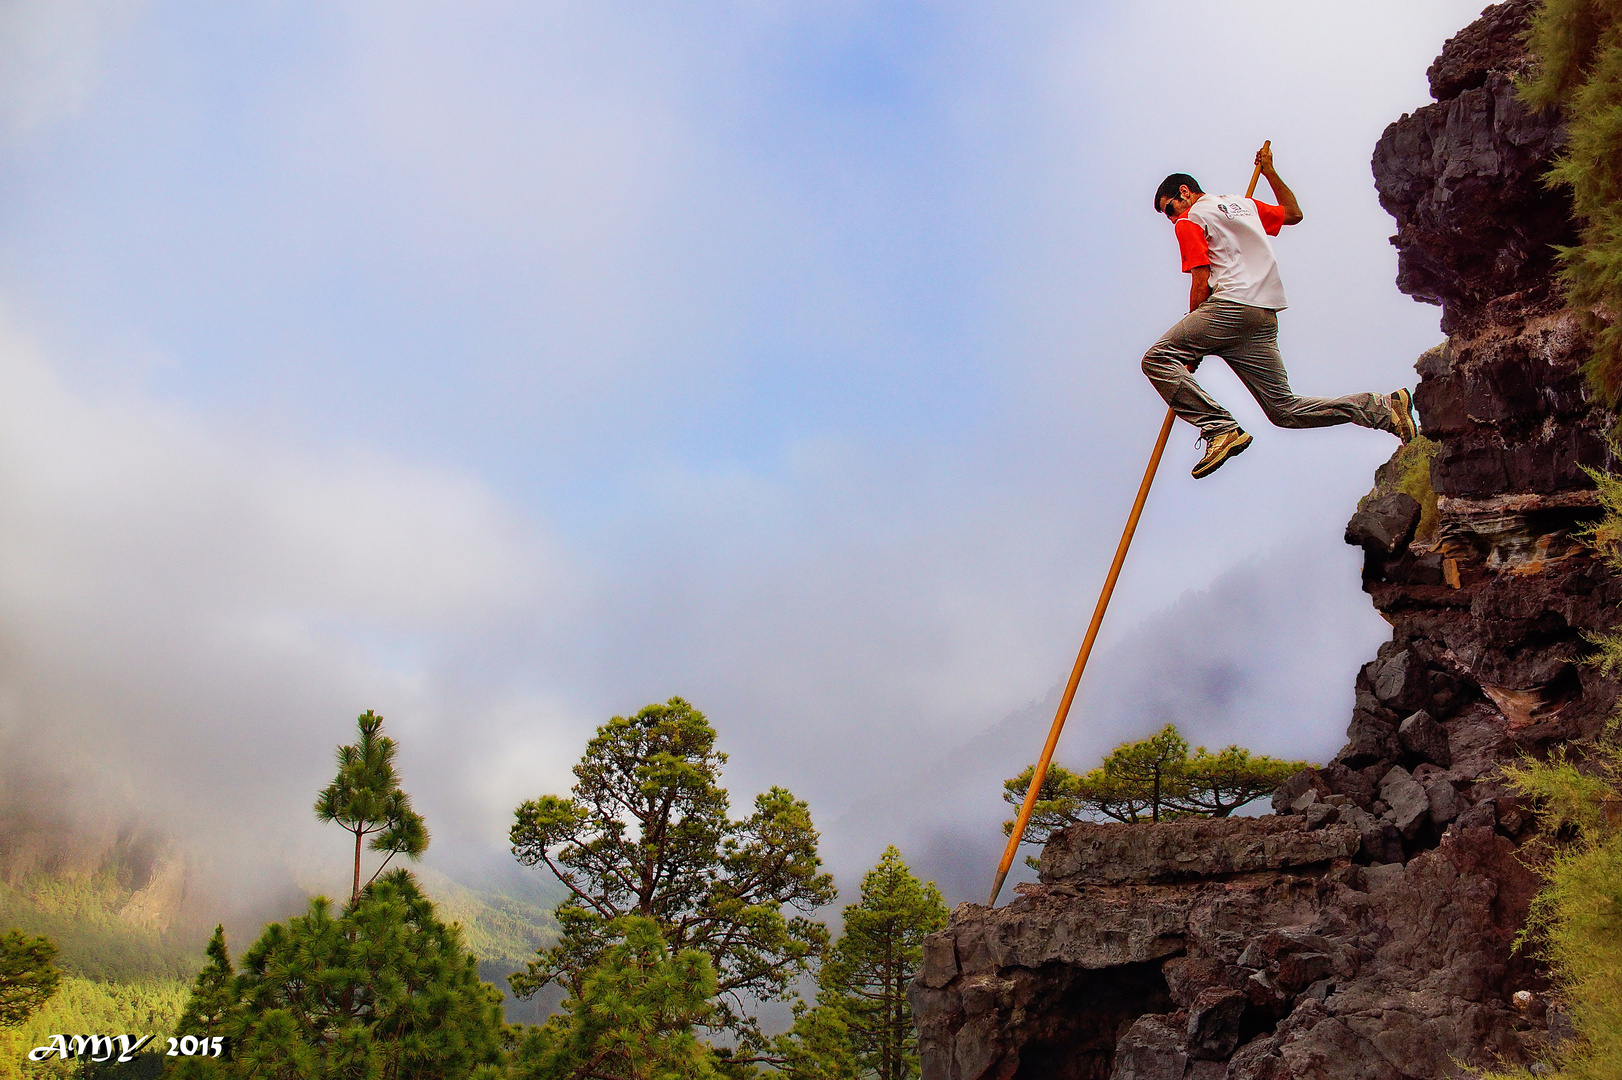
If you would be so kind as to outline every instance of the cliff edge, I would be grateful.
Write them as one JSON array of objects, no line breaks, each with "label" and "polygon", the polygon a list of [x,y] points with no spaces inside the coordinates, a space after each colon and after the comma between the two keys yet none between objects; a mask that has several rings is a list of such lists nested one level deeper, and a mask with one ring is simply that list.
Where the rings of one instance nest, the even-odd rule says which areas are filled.
[{"label": "cliff edge", "polygon": [[1056,835],[1041,855],[1040,880],[1003,909],[961,904],[946,930],[927,939],[923,967],[911,985],[925,1080],[1313,1080],[1453,1077],[1492,1062],[1532,1063],[1561,1019],[1547,1011],[1537,967],[1511,947],[1537,883],[1516,852],[1531,832],[1528,812],[1502,783],[1502,762],[1597,735],[1618,703],[1619,685],[1585,664],[1585,633],[1616,625],[1622,587],[1571,534],[1599,512],[1584,466],[1610,466],[1605,435],[1617,418],[1591,401],[1580,370],[1588,345],[1580,320],[1561,309],[1551,245],[1575,241],[1566,198],[1539,181],[1564,138],[1557,116],[1528,113],[1511,82],[1529,64],[1520,43],[1533,0],[1508,0],[1450,39],[1428,73],[1434,102],[1390,125],[1376,146],[1372,166],[1382,205],[1397,219],[1398,288],[1441,308],[1446,342],[1419,357],[1416,399],[1428,440],[1395,455],[1348,526],[1347,540],[1364,548],[1363,587],[1394,633],[1359,674],[1347,745],[1329,766],[1296,775],[1274,796],[1274,816],[1148,825],[1076,825]]}]

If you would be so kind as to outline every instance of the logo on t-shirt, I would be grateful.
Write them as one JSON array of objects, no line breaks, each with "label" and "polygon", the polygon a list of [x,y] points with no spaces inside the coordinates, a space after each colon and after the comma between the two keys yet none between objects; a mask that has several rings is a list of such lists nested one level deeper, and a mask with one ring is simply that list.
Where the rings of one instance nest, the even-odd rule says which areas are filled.
[{"label": "logo on t-shirt", "polygon": [[1220,201],[1216,203],[1216,208],[1227,217],[1232,218],[1244,217],[1252,214],[1251,208],[1245,203],[1241,201]]}]

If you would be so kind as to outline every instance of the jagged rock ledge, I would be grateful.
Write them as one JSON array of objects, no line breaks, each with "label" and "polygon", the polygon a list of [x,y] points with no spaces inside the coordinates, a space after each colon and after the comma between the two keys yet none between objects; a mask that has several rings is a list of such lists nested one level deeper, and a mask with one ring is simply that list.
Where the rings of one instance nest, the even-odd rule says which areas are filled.
[{"label": "jagged rock ledge", "polygon": [[[1020,887],[1019,899],[1000,909],[960,904],[947,930],[926,939],[923,968],[911,987],[925,1077],[952,1080],[1039,1078],[1046,1080],[1242,1080],[1289,1076],[1435,1077],[1453,1072],[1452,1061],[1519,1060],[1521,1036],[1535,1021],[1511,1008],[1508,995],[1521,988],[1541,989],[1534,972],[1510,953],[1535,883],[1507,840],[1488,825],[1452,826],[1437,847],[1404,864],[1356,864],[1357,832],[1344,825],[1311,830],[1302,818],[1261,817],[1191,825],[1078,825],[1054,838],[1038,885]],[[1176,837],[1196,830],[1231,857],[1209,860],[1216,877],[1185,877]],[[1336,1069],[1334,1062],[1363,1062],[1355,1073]],[[1093,884],[1101,875],[1131,883]]]},{"label": "jagged rock ledge", "polygon": [[1038,866],[1042,881],[1068,885],[1108,885],[1163,882],[1189,878],[1215,878],[1264,870],[1311,867],[1350,857],[1359,850],[1360,832],[1347,825],[1313,832],[1305,818],[1270,817],[1258,819],[1228,818],[1124,827],[1111,824],[1081,823],[1062,830],[1046,844]]}]

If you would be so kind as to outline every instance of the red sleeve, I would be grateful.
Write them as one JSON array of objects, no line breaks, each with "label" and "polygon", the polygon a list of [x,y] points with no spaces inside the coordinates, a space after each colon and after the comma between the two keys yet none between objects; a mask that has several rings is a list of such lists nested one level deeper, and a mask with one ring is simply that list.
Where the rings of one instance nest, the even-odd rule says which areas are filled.
[{"label": "red sleeve", "polygon": [[1187,273],[1200,266],[1210,265],[1208,244],[1202,228],[1184,215],[1175,222],[1175,234],[1179,244],[1182,261],[1182,271]]},{"label": "red sleeve", "polygon": [[1285,212],[1282,207],[1262,202],[1258,200],[1252,200],[1257,209],[1260,221],[1269,237],[1278,235],[1285,222]]}]

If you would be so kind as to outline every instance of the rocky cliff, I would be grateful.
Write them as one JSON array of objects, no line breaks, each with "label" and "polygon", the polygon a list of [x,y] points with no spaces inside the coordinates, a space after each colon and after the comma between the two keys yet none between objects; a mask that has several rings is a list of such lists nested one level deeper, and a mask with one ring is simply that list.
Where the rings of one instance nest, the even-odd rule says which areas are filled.
[{"label": "rocky cliff", "polygon": [[1394,633],[1359,674],[1347,745],[1330,765],[1291,778],[1266,817],[1141,826],[1077,825],[1057,835],[1042,854],[1039,881],[1002,909],[960,905],[946,930],[930,938],[912,990],[926,1080],[1132,1080],[1444,1077],[1491,1062],[1535,1062],[1553,1024],[1536,966],[1510,948],[1537,882],[1516,855],[1529,833],[1528,813],[1501,781],[1501,762],[1597,734],[1618,702],[1619,686],[1584,664],[1584,633],[1616,624],[1622,588],[1571,534],[1597,513],[1585,466],[1610,466],[1604,435],[1616,418],[1590,401],[1579,369],[1587,350],[1581,322],[1561,309],[1549,246],[1574,239],[1565,200],[1538,180],[1564,138],[1556,117],[1527,113],[1510,81],[1528,64],[1520,44],[1530,0],[1499,4],[1448,42],[1429,73],[1434,102],[1391,124],[1374,150],[1373,171],[1382,203],[1398,222],[1399,289],[1442,308],[1446,342],[1419,358],[1416,401],[1428,437],[1389,462],[1346,532],[1365,551],[1364,587]]}]

